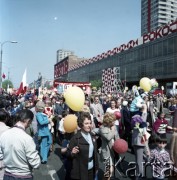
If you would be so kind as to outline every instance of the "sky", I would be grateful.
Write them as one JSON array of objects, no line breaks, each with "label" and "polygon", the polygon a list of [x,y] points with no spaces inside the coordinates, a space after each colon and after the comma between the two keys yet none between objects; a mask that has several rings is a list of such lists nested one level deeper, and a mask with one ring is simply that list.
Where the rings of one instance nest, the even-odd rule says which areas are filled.
[{"label": "sky", "polygon": [[3,53],[2,60],[2,73],[5,73],[7,78],[9,73],[9,78],[17,89],[20,84],[25,68],[27,69],[27,83],[29,84],[38,78],[39,72],[41,73],[44,78],[50,80],[54,79],[54,65],[56,62],[56,53],[58,49],[64,49],[73,51],[78,57],[91,58],[119,46],[124,43],[128,43],[130,40],[139,38],[141,35],[141,0],[0,0],[0,42],[2,43],[6,41],[16,41],[19,43],[5,43],[2,48]]}]

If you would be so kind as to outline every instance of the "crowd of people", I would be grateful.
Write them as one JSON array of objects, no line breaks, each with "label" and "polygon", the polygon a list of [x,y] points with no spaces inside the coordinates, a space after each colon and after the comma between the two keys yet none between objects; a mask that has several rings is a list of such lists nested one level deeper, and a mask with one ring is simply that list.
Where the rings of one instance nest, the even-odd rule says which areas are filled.
[{"label": "crowd of people", "polygon": [[[54,143],[58,143],[61,148],[62,159],[66,172],[65,180],[88,180],[99,179],[98,173],[99,169],[99,162],[104,165],[104,179],[109,179],[114,175],[115,161],[118,160],[120,155],[114,151],[113,146],[116,139],[123,139],[127,142],[129,152],[135,155],[136,168],[134,174],[135,179],[139,179],[143,178],[143,171],[142,162],[151,163],[153,169],[152,171],[154,179],[164,179],[167,175],[165,169],[171,168],[170,174],[169,178],[175,178],[177,163],[177,148],[176,144],[177,138],[177,97],[160,94],[155,95],[150,93],[145,92],[141,89],[137,89],[133,91],[127,91],[123,93],[110,93],[92,92],[92,94],[85,94],[85,101],[83,107],[80,112],[75,112],[66,105],[64,95],[53,91],[46,91],[38,97],[29,90],[24,95],[12,95],[4,93],[0,94],[0,179],[8,180],[25,179],[33,180],[33,169],[39,167],[41,163],[46,165],[50,154],[55,149]],[[77,118],[78,126],[74,132],[66,132],[64,126],[65,117],[70,114],[74,114]],[[166,112],[164,108],[168,109],[170,121],[165,120]],[[172,134],[171,141],[167,141],[167,132]],[[165,149],[166,144],[170,142],[170,150]],[[119,113],[119,118],[114,114]]]}]

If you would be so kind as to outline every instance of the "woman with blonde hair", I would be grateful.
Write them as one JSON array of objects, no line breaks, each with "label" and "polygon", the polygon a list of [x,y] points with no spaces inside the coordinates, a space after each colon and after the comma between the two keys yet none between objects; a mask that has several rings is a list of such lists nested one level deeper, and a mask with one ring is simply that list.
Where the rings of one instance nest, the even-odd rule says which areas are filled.
[{"label": "woman with blonde hair", "polygon": [[116,129],[115,124],[116,117],[115,116],[113,113],[110,113],[106,112],[103,118],[103,123],[101,127],[100,128],[100,134],[102,142],[101,151],[101,158],[104,163],[105,167],[104,178],[108,179],[112,176],[113,172],[114,160],[114,152],[112,148],[113,145],[115,140],[119,138],[119,136]]},{"label": "woman with blonde hair", "polygon": [[93,116],[90,111],[90,108],[86,105],[85,104],[81,110],[81,112],[86,112],[90,114],[92,123],[92,131],[95,127],[96,128],[94,121]]}]

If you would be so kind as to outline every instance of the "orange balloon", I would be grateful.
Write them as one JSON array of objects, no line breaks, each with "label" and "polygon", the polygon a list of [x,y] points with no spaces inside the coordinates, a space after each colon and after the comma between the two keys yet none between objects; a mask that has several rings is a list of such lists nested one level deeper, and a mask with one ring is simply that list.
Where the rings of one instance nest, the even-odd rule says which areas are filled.
[{"label": "orange balloon", "polygon": [[70,133],[74,132],[77,127],[77,117],[75,115],[69,114],[71,115],[67,115],[64,119],[63,128],[64,126],[65,132]]}]

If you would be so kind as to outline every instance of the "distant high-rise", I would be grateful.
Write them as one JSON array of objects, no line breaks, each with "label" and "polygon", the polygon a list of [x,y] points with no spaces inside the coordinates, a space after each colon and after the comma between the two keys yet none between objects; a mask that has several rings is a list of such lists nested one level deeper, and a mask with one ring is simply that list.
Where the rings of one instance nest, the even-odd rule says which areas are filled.
[{"label": "distant high-rise", "polygon": [[57,63],[64,59],[66,57],[70,55],[74,55],[74,52],[72,51],[60,49],[57,51]]},{"label": "distant high-rise", "polygon": [[141,0],[141,35],[143,35],[155,30],[160,27],[163,26],[168,23],[174,21],[177,17],[177,0]]}]

